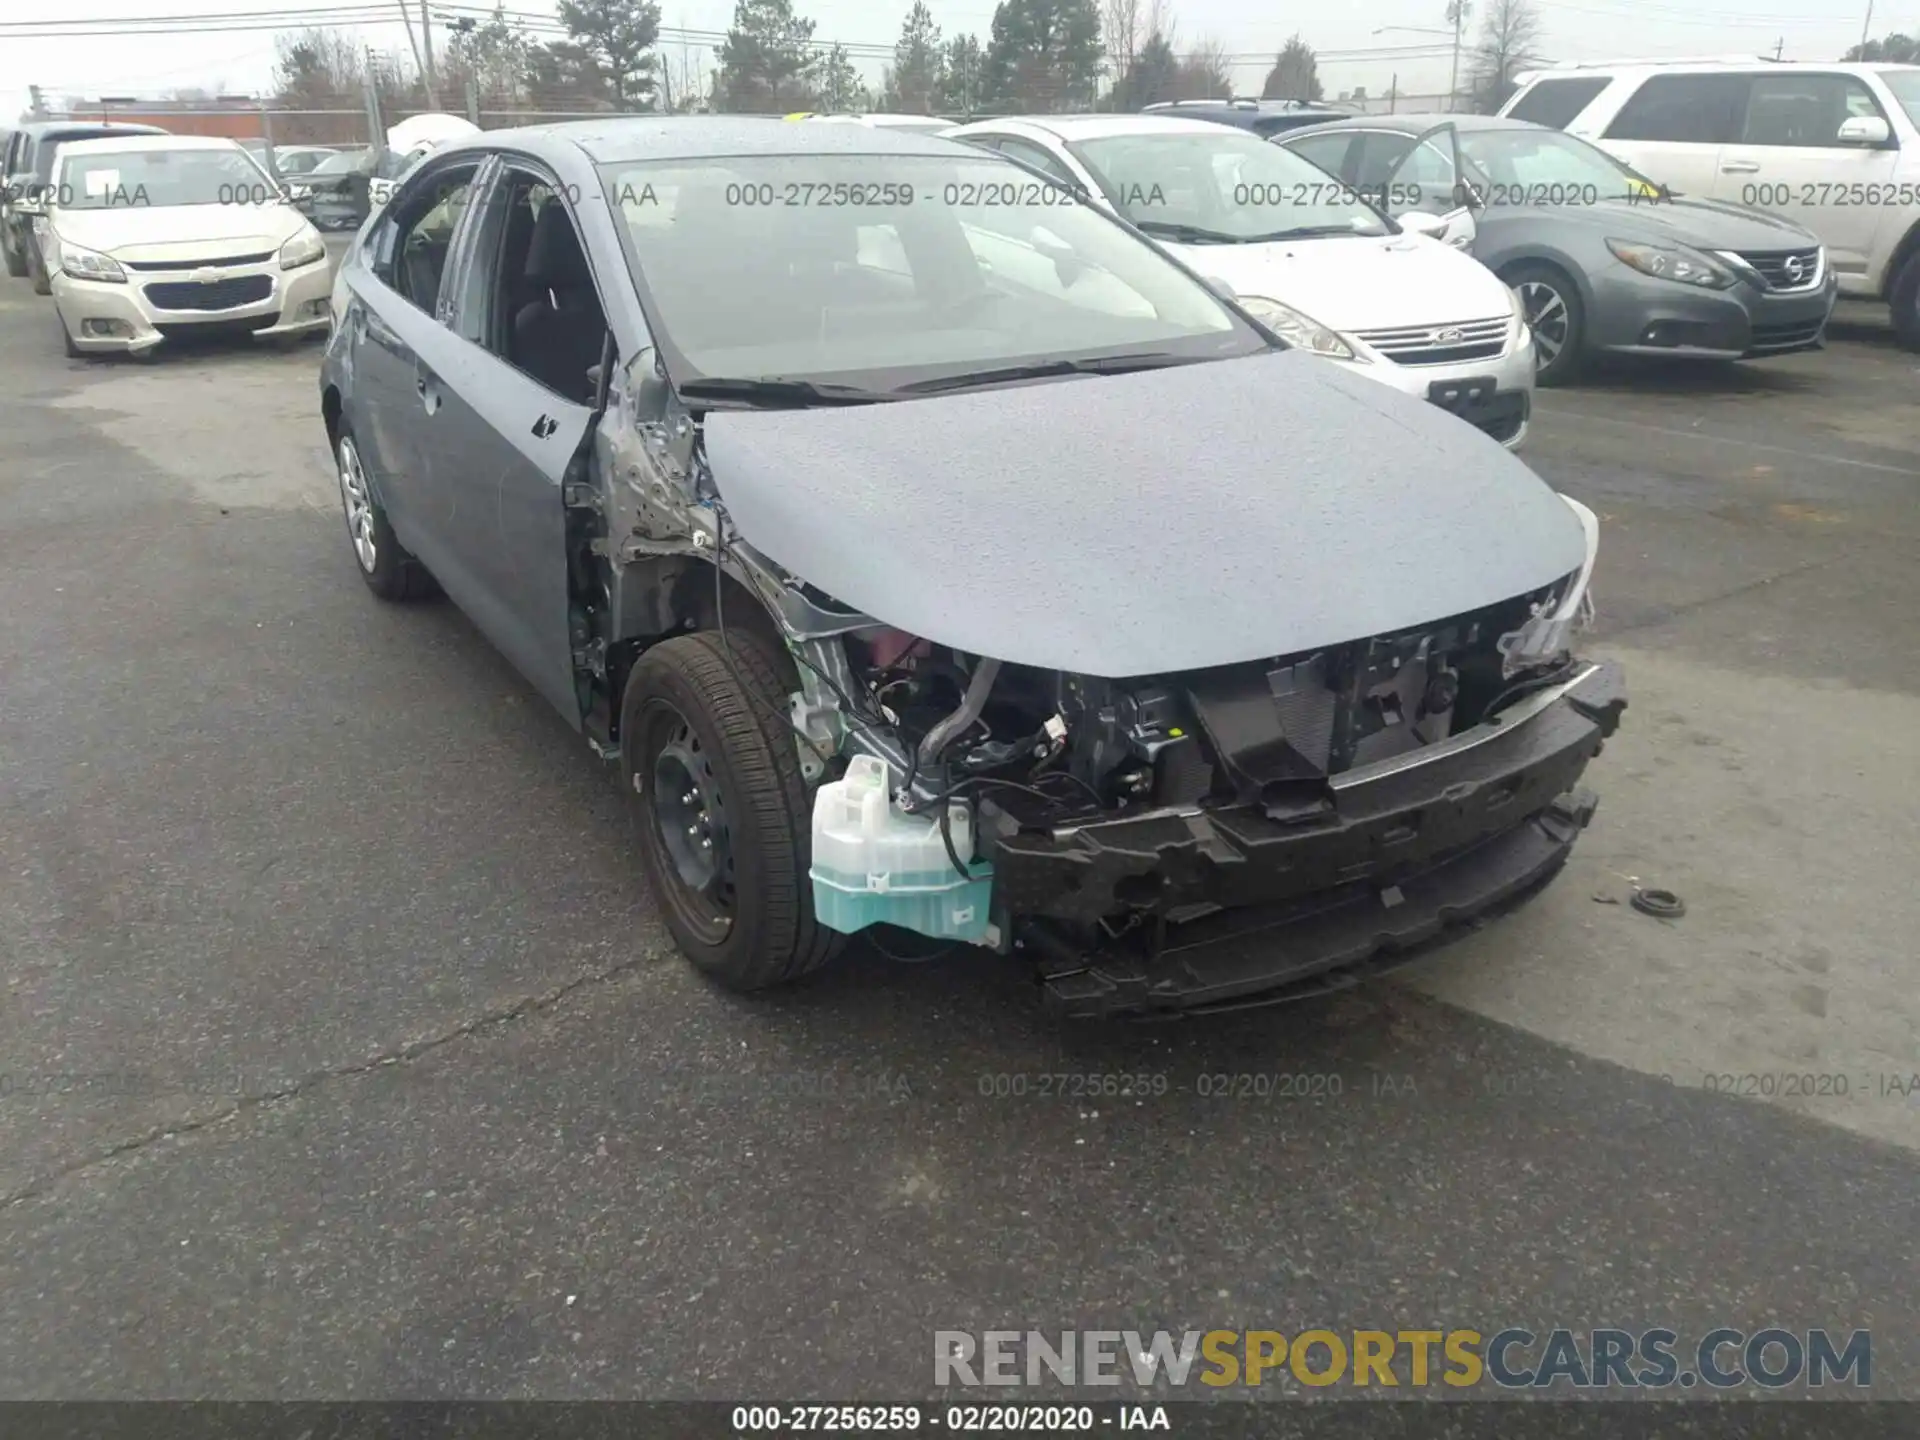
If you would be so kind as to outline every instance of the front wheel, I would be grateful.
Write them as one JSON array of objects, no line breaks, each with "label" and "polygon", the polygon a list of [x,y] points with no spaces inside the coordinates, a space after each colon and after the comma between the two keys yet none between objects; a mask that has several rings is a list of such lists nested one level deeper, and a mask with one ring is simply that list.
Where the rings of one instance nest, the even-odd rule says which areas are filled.
[{"label": "front wheel", "polygon": [[1552,266],[1527,264],[1515,267],[1503,277],[1521,300],[1536,347],[1536,384],[1545,387],[1563,385],[1575,379],[1584,362],[1585,332],[1584,311],[1577,286],[1562,272]]},{"label": "front wheel", "polygon": [[655,645],[638,659],[626,684],[621,711],[622,776],[637,813],[641,862],[678,947],[700,971],[727,989],[750,992],[790,981],[823,966],[837,953],[843,938],[814,919],[809,873],[811,804],[786,706],[791,689],[789,660],[756,634],[734,629],[724,639],[712,632],[680,636]]},{"label": "front wheel", "polygon": [[1890,316],[1897,337],[1903,347],[1909,350],[1920,351],[1920,252],[1908,259],[1897,274],[1889,292]]},{"label": "front wheel", "polygon": [[46,296],[51,294],[50,275],[46,268],[37,240],[29,238],[27,245],[27,264],[33,290],[36,295]]},{"label": "front wheel", "polygon": [[0,253],[4,253],[6,272],[10,277],[23,278],[28,275],[28,267],[24,256],[16,245],[6,238],[0,236]]}]

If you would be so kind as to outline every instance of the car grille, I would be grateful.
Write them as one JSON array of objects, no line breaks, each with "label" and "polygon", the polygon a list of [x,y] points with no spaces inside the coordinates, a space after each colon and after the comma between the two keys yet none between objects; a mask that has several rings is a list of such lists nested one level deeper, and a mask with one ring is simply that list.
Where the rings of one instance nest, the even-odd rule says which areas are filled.
[{"label": "car grille", "polygon": [[271,276],[257,275],[219,279],[207,284],[192,282],[166,282],[147,285],[144,292],[149,303],[159,309],[175,311],[222,311],[265,300],[272,295],[273,281]]},{"label": "car grille", "polygon": [[270,251],[265,253],[230,256],[204,260],[126,261],[121,262],[127,269],[135,271],[190,271],[205,268],[230,268],[263,263],[273,258],[274,252]]},{"label": "car grille", "polygon": [[1387,358],[1403,365],[1438,365],[1497,357],[1506,347],[1511,318],[1504,316],[1498,318],[1466,322],[1455,325],[1406,327],[1358,332],[1358,338]]},{"label": "car grille", "polygon": [[1733,252],[1737,258],[1761,276],[1770,290],[1785,292],[1804,291],[1817,288],[1824,280],[1824,267],[1820,247],[1787,251]]},{"label": "car grille", "polygon": [[1814,320],[1753,326],[1750,336],[1749,353],[1768,353],[1807,347],[1820,340],[1826,322],[1824,318]]}]

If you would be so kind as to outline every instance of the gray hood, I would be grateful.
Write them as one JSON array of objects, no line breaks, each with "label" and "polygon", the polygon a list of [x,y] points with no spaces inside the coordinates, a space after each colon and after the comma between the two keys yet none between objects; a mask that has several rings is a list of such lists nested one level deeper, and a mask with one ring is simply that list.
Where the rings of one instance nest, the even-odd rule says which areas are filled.
[{"label": "gray hood", "polygon": [[1584,531],[1566,502],[1495,442],[1455,417],[1317,357],[1292,351],[1108,377],[1088,377],[851,408],[707,414],[705,448],[720,495],[744,539],[797,576],[886,623],[968,653],[1114,679],[1267,658],[1415,626],[1547,586],[1581,567]]}]

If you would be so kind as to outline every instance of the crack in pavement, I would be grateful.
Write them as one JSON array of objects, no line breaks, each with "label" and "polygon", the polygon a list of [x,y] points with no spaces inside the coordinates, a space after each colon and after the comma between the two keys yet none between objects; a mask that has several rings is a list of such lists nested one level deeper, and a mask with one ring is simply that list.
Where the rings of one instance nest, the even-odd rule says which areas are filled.
[{"label": "crack in pavement", "polygon": [[460,1040],[556,1008],[579,991],[612,983],[665,952],[650,946],[633,959],[483,1013],[428,1038],[415,1041],[354,1064],[312,1071],[294,1082],[272,1090],[240,1097],[233,1105],[213,1113],[154,1129],[52,1170],[0,1196],[0,1211],[9,1210],[43,1195],[71,1176],[144,1150],[162,1142],[220,1126],[244,1114],[302,1096],[329,1082],[357,1078],[391,1066],[408,1063]]}]

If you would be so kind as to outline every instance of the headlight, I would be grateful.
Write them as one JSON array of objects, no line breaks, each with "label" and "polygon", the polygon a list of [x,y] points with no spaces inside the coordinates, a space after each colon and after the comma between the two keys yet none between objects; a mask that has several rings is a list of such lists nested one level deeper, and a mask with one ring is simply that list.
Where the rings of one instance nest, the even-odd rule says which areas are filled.
[{"label": "headlight", "polygon": [[1605,243],[1614,256],[1630,267],[1650,276],[1702,288],[1723,289],[1730,287],[1736,279],[1731,272],[1717,265],[1700,252],[1677,246],[1656,246],[1609,238]]},{"label": "headlight", "polygon": [[1360,359],[1353,348],[1334,331],[1308,316],[1269,297],[1239,294],[1236,298],[1238,304],[1292,345],[1331,358],[1346,360]]},{"label": "headlight", "polygon": [[280,248],[279,256],[281,269],[293,269],[321,260],[326,256],[325,243],[317,231],[308,225]]},{"label": "headlight", "polygon": [[73,278],[110,283],[126,283],[128,276],[118,263],[106,255],[63,243],[53,235],[53,250],[48,269],[57,270]]}]

